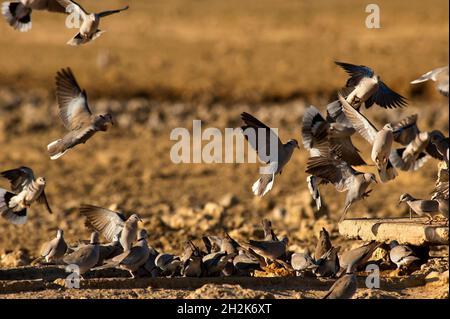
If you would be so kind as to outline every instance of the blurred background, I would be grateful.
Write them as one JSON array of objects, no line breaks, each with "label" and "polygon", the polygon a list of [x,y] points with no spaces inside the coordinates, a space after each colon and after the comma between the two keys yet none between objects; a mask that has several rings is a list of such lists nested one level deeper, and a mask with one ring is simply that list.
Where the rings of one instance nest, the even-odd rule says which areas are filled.
[{"label": "blurred background", "polygon": [[[129,4],[129,10],[102,20],[100,28],[107,32],[86,46],[72,47],[64,45],[77,31],[65,28],[65,16],[38,11],[32,13],[33,29],[27,33],[19,33],[0,20],[0,165],[2,171],[23,165],[33,168],[36,174],[47,177],[47,193],[55,214],[49,216],[43,207],[35,205],[29,209],[29,222],[21,227],[10,225],[0,218],[0,254],[20,249],[24,255],[35,256],[41,243],[51,237],[58,226],[64,229],[69,242],[89,235],[77,210],[83,202],[141,214],[150,233],[150,243],[158,249],[179,252],[184,240],[227,229],[237,238],[259,237],[260,217],[271,218],[278,232],[290,235],[291,249],[314,245],[318,229],[325,225],[337,241],[337,222],[343,208],[344,194],[338,194],[333,187],[324,186],[322,192],[329,209],[329,217],[318,218],[311,205],[304,170],[308,154],[304,149],[297,151],[281,176],[276,178],[273,190],[262,199],[253,198],[250,187],[258,177],[259,164],[173,164],[170,160],[170,131],[176,127],[191,127],[193,119],[201,119],[204,127],[237,127],[241,125],[240,112],[250,112],[273,127],[278,127],[282,139],[295,138],[300,140],[300,126],[304,109],[312,103],[323,111],[346,81],[345,72],[333,64],[335,60],[372,66],[389,86],[409,99],[408,108],[389,110],[375,107],[364,113],[378,126],[415,113],[419,114],[418,126],[423,130],[437,128],[448,134],[448,100],[436,91],[433,83],[413,86],[408,83],[433,68],[448,65],[449,9],[447,0],[420,1],[377,1],[381,11],[381,29],[367,29],[365,25],[367,1],[219,0],[110,0],[98,1],[78,0],[89,11],[117,8]],[[117,123],[109,132],[96,134],[87,144],[78,146],[56,161],[51,161],[46,153],[46,145],[64,134],[54,97],[54,77],[57,70],[68,66],[72,68],[81,86],[86,89],[94,112],[112,111]],[[395,207],[402,191],[425,199],[433,188],[437,172],[437,160],[430,160],[418,172],[402,172],[394,182],[375,185],[369,198],[352,207],[348,217],[409,215],[405,206]],[[370,147],[358,136],[353,139],[369,163]],[[0,187],[10,188],[6,180],[0,180]],[[373,171],[373,167],[357,169]]]}]

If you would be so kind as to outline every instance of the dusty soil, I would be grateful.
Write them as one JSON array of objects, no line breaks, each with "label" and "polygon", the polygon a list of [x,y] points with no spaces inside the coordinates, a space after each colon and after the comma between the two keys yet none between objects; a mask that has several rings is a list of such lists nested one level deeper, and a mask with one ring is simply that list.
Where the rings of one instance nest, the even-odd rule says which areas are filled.
[{"label": "dusty soil", "polygon": [[[57,228],[63,228],[69,244],[88,239],[89,234],[77,209],[83,202],[137,213],[143,217],[150,243],[159,250],[180,254],[184,240],[192,239],[201,246],[199,239],[203,234],[219,234],[225,229],[238,240],[261,237],[260,218],[271,218],[277,234],[289,236],[291,252],[314,248],[320,228],[327,227],[333,242],[344,250],[359,244],[338,236],[337,223],[343,208],[344,196],[328,185],[321,189],[330,214],[319,218],[313,210],[305,182],[305,163],[308,155],[304,149],[297,151],[270,193],[262,199],[253,198],[251,186],[258,176],[259,164],[173,164],[170,159],[170,132],[177,127],[191,128],[193,119],[202,119],[203,127],[234,128],[241,125],[240,112],[249,112],[279,130],[282,140],[293,138],[300,140],[300,124],[305,107],[312,103],[322,110],[344,83],[346,75],[333,64],[333,59],[372,65],[391,86],[410,99],[408,108],[397,110],[371,109],[365,113],[378,126],[418,112],[421,130],[440,129],[448,135],[448,100],[436,93],[432,83],[413,87],[408,82],[428,70],[448,63],[448,1],[438,1],[432,6],[423,1],[380,1],[382,29],[369,31],[364,25],[366,3],[358,0],[305,2],[264,0],[255,5],[245,1],[189,1],[134,1],[128,12],[101,23],[107,32],[95,44],[75,49],[63,45],[75,31],[62,28],[64,17],[41,12],[33,13],[33,31],[19,35],[0,20],[0,170],[26,165],[48,180],[46,191],[55,214],[49,215],[39,204],[30,208],[28,224],[18,227],[0,220],[0,298],[319,298],[332,282],[298,278],[279,278],[267,285],[263,278],[219,278],[179,281],[176,285],[170,278],[127,280],[127,274],[115,273],[108,279],[88,279],[80,291],[61,288],[62,270],[50,277],[53,268],[29,269],[30,260],[37,256],[41,243],[53,237]],[[94,111],[110,111],[118,123],[109,132],[98,134],[86,144],[73,149],[57,161],[49,161],[45,145],[64,134],[55,105],[53,80],[57,69],[72,66],[81,85],[88,90]],[[448,250],[448,246],[432,248],[433,258],[409,277],[400,277],[392,273],[392,264],[383,269],[381,290],[358,289],[357,298],[448,298]],[[374,186],[370,198],[353,206],[348,217],[408,216],[406,206],[395,206],[401,193],[408,192],[418,197],[428,197],[436,178],[438,162],[430,159],[420,171],[403,173],[391,183]],[[357,136],[355,142],[369,163],[369,146]],[[128,1],[110,0],[107,7],[123,6]],[[80,1],[94,10],[100,8],[101,3]],[[7,180],[0,180],[0,187],[9,188]],[[359,167],[360,170],[374,171],[374,167]]]}]

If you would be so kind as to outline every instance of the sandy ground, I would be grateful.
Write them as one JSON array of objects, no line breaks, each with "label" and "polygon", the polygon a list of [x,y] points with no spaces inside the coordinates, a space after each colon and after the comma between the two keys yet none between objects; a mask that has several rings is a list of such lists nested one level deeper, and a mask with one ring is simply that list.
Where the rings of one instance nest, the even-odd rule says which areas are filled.
[{"label": "sandy ground", "polygon": [[[26,165],[48,180],[46,191],[55,214],[49,215],[42,206],[34,205],[30,210],[28,223],[20,227],[11,225],[0,219],[0,298],[319,298],[333,282],[298,278],[281,278],[267,285],[261,278],[204,279],[181,282],[184,286],[175,286],[169,279],[132,281],[123,273],[112,274],[110,279],[87,279],[81,290],[65,290],[49,268],[28,271],[29,263],[38,254],[41,243],[53,237],[57,228],[64,228],[67,242],[74,244],[90,236],[77,209],[82,202],[142,215],[151,245],[162,251],[180,253],[185,240],[192,239],[199,245],[202,234],[219,234],[225,229],[238,240],[261,237],[260,221],[263,217],[271,219],[277,234],[290,236],[289,252],[314,248],[320,228],[327,227],[334,245],[341,245],[344,251],[359,244],[339,236],[337,226],[345,198],[328,185],[321,189],[330,214],[319,219],[312,208],[304,171],[308,154],[303,148],[295,153],[268,196],[260,199],[252,197],[251,186],[258,176],[259,164],[174,164],[170,159],[171,131],[179,126],[191,130],[193,120],[201,119],[203,127],[234,128],[241,126],[240,112],[250,112],[270,126],[279,128],[281,139],[300,138],[300,125],[304,109],[312,103],[322,110],[345,82],[345,73],[332,64],[335,59],[374,66],[390,86],[409,98],[409,107],[397,110],[384,110],[374,107],[364,113],[378,126],[417,113],[421,130],[439,129],[449,135],[448,100],[437,93],[432,84],[413,87],[408,82],[428,70],[448,63],[448,1],[438,1],[432,6],[422,1],[380,1],[382,28],[376,31],[364,28],[365,4],[360,0],[322,2],[276,1],[264,0],[257,3],[238,1],[157,1],[133,0],[129,11],[106,21],[101,27],[108,31],[92,45],[75,49],[64,46],[75,30],[56,31],[64,22],[64,17],[41,12],[33,12],[33,31],[19,35],[0,20],[0,170]],[[57,161],[50,161],[45,150],[48,143],[65,133],[58,117],[54,96],[54,76],[57,70],[70,65],[92,100],[93,110],[112,112],[117,124],[110,131],[98,134],[85,145],[79,146]],[[448,246],[432,248],[433,258],[409,277],[400,277],[392,273],[392,265],[385,265],[380,290],[358,289],[357,298],[448,298],[448,250]],[[374,185],[370,198],[353,206],[347,217],[408,216],[407,207],[395,206],[401,193],[408,192],[420,198],[428,197],[433,188],[437,172],[437,160],[429,160],[418,172],[403,172],[392,183]],[[353,140],[369,163],[369,145],[358,136]],[[93,9],[104,8],[97,2],[79,1]],[[128,1],[108,1],[108,7],[123,6]],[[374,171],[374,167],[358,167],[359,171]],[[9,188],[7,180],[0,180],[0,187]],[[362,284],[366,275],[359,273]]]}]

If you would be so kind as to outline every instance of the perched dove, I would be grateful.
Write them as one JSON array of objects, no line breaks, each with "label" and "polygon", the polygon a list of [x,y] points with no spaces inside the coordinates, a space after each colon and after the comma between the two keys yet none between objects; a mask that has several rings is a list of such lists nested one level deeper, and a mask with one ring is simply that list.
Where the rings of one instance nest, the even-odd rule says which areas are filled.
[{"label": "perched dove", "polygon": [[316,260],[317,268],[313,269],[313,273],[318,277],[335,277],[339,270],[340,269],[339,264],[339,260],[338,253],[341,247],[333,247],[321,257]]},{"label": "perched dove", "polygon": [[157,277],[159,274],[159,269],[156,265],[156,258],[159,254],[157,250],[155,249],[150,245],[148,245],[149,251],[149,257],[145,263],[142,267],[143,269],[151,275],[151,277]]},{"label": "perched dove", "polygon": [[384,108],[391,108],[402,107],[406,105],[406,99],[402,96],[392,90],[381,80],[379,75],[376,75],[372,69],[366,66],[361,65],[357,65],[341,62],[334,62],[339,66],[343,68],[351,77],[347,80],[346,86],[351,93],[346,97],[346,101],[358,109],[359,109],[363,102],[366,108],[370,108],[375,103]]},{"label": "perched dove", "polygon": [[182,265],[182,262],[179,257],[172,254],[165,253],[161,253],[155,258],[155,263],[158,268],[162,270],[163,274],[169,274],[170,278],[177,274],[180,270]]},{"label": "perched dove", "polygon": [[103,265],[104,261],[110,259],[111,259],[123,253],[123,248],[120,243],[120,237],[118,233],[114,238],[112,242],[105,244],[103,244],[99,245],[99,259],[98,264],[99,266]]},{"label": "perched dove", "polygon": [[346,273],[341,277],[335,281],[329,290],[322,299],[351,299],[355,293],[357,289],[357,281],[356,276],[354,272],[354,266],[350,264],[347,268]]},{"label": "perched dove", "polygon": [[354,249],[347,251],[343,253],[339,256],[339,263],[341,268],[346,269],[351,265],[355,265],[356,267],[364,263],[371,257],[373,253],[382,243],[378,243],[374,241],[368,243]]},{"label": "perched dove", "polygon": [[218,236],[203,236],[202,239],[208,254],[221,251],[222,242],[222,238]]},{"label": "perched dove", "polygon": [[206,255],[202,258],[202,262],[206,276],[214,276],[222,272],[226,265],[233,256],[229,256],[226,252],[222,252],[213,253]]},{"label": "perched dove", "polygon": [[47,146],[47,150],[52,160],[57,159],[66,153],[69,149],[74,147],[79,144],[84,143],[98,131],[106,131],[109,124],[113,124],[112,116],[108,113],[100,114],[92,114],[88,102],[86,91],[81,89],[76,80],[70,68],[57,72],[56,79],[56,92],[59,109],[59,115],[65,127],[69,132],[62,138],[52,142]]},{"label": "perched dove", "polygon": [[69,45],[76,46],[84,44],[96,39],[105,31],[98,29],[100,23],[100,19],[110,15],[115,14],[128,9],[129,7],[127,6],[121,9],[105,11],[98,13],[89,13],[82,7],[74,1],[68,0],[57,0],[61,6],[63,6],[67,12],[71,14],[75,14],[80,21],[81,19],[81,24],[79,28],[79,32],[70,40],[66,43]]},{"label": "perched dove", "polygon": [[439,92],[443,95],[447,97],[449,97],[449,68],[450,67],[447,66],[434,69],[424,74],[417,79],[411,82],[411,84],[415,84],[424,82],[430,80],[436,82],[436,87]]},{"label": "perched dove", "polygon": [[428,223],[431,223],[434,216],[442,215],[439,209],[439,202],[435,200],[427,200],[417,199],[407,193],[403,193],[400,197],[398,204],[403,203],[401,202],[406,202],[410,209],[410,220],[412,217],[412,210],[419,216],[428,216]]},{"label": "perched dove", "polygon": [[[251,146],[258,154],[261,160],[265,162],[268,166],[264,167],[265,173],[253,184],[252,189],[253,193],[258,196],[263,196],[272,189],[276,173],[277,174],[281,174],[283,168],[289,161],[295,148],[299,148],[298,143],[295,139],[291,139],[285,144],[283,144],[275,132],[250,114],[243,112],[241,116],[246,125],[242,127],[243,133]],[[260,145],[259,141],[262,141]]]},{"label": "perched dove", "polygon": [[384,182],[394,179],[397,173],[391,162],[389,161],[389,157],[394,139],[392,124],[388,123],[380,130],[377,130],[373,124],[363,115],[351,106],[348,103],[339,93],[339,100],[343,106],[343,110],[349,120],[361,136],[369,142],[372,146],[371,158],[378,170],[381,181]]},{"label": "perched dove", "polygon": [[25,32],[29,31],[32,27],[31,14],[33,10],[43,10],[51,12],[64,13],[66,12],[65,8],[56,0],[19,0],[21,1],[3,2],[1,11],[8,24],[17,30],[21,32]]},{"label": "perched dove", "polygon": [[261,241],[257,240],[250,240],[247,245],[256,253],[264,258],[267,264],[269,264],[269,261],[275,261],[284,259],[288,242],[288,238],[285,236],[280,240],[265,240]]},{"label": "perched dove", "polygon": [[419,258],[415,256],[413,250],[409,247],[405,245],[399,245],[399,243],[395,240],[390,243],[390,251],[389,255],[391,260],[397,267],[397,269],[401,269],[403,267],[407,268],[408,266],[414,262],[414,261],[419,260]]},{"label": "perched dove", "polygon": [[0,187],[0,215],[11,223],[19,225],[24,224],[27,220],[27,209],[32,203],[36,201],[45,205],[49,213],[52,214],[45,192],[46,181],[44,177],[39,177],[35,178],[34,174],[31,168],[23,166],[21,167],[1,172],[0,175],[10,181],[12,193]]},{"label": "perched dove", "polygon": [[329,234],[325,228],[322,228],[322,229],[319,234],[319,238],[314,252],[314,258],[317,260],[330,250],[333,247],[329,238]]},{"label": "perched dove", "polygon": [[187,241],[185,245],[184,251],[181,257],[182,265],[181,271],[181,275],[185,277],[201,277],[203,268],[202,263],[202,258],[200,250],[196,247],[192,241]]},{"label": "perched dove", "polygon": [[344,219],[351,205],[356,202],[367,197],[371,191],[367,191],[367,189],[372,182],[377,183],[374,173],[363,173],[355,170],[345,162],[341,160],[324,157],[312,157],[308,159],[306,172],[321,178],[323,183],[328,182],[333,184],[338,192],[342,192],[347,191],[344,210],[340,222]]},{"label": "perched dove", "polygon": [[104,236],[108,241],[112,242],[115,236],[120,236],[119,241],[124,250],[125,251],[130,250],[132,243],[137,239],[138,222],[143,222],[137,214],[132,214],[128,219],[122,214],[108,209],[90,205],[82,205],[80,208],[80,213],[87,218],[86,223],[88,227],[92,228]]},{"label": "perched dove", "polygon": [[94,270],[110,268],[121,268],[129,271],[132,277],[132,278],[136,278],[135,274],[137,270],[147,262],[150,253],[148,245],[146,240],[148,236],[146,230],[140,230],[138,233],[137,243],[130,249],[125,251],[121,254],[109,260],[106,264],[99,267],[94,268]]},{"label": "perched dove", "polygon": [[292,268],[296,271],[296,275],[299,276],[303,273],[307,271],[312,271],[318,268],[319,266],[316,262],[310,255],[308,252],[304,252],[306,253],[295,253],[291,255],[291,264]]},{"label": "perched dove", "polygon": [[221,241],[220,251],[226,252],[229,255],[236,254],[239,252],[237,251],[240,246],[226,231],[224,234],[224,236]]},{"label": "perched dove", "polygon": [[64,256],[66,252],[68,247],[64,239],[64,233],[62,229],[57,230],[56,238],[53,239],[43,244],[41,248],[41,256],[33,261],[32,264],[44,258],[47,263],[51,262],[58,261]]},{"label": "perched dove", "polygon": [[244,275],[248,275],[255,271],[255,270],[260,269],[260,261],[255,255],[245,251],[243,248],[239,248],[238,251],[238,255],[236,255],[233,259],[233,264],[239,274]]},{"label": "perched dove", "polygon": [[85,273],[95,266],[98,262],[99,258],[99,242],[98,244],[99,237],[98,233],[94,232],[91,235],[90,244],[82,246],[75,251],[65,256],[63,259],[64,262],[69,265],[74,265],[78,266],[79,270],[79,274],[81,275]]},{"label": "perched dove", "polygon": [[442,160],[447,164],[448,167],[449,163],[449,138],[444,136],[441,131],[433,130],[430,134],[430,142],[436,147],[437,151],[440,155]]}]

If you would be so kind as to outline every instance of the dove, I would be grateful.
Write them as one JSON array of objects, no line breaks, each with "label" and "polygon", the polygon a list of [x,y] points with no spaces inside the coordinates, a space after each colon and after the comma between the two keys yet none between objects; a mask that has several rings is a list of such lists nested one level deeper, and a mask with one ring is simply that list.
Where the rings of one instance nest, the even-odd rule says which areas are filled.
[{"label": "dove", "polygon": [[318,268],[319,266],[316,262],[310,255],[308,252],[304,252],[306,253],[293,253],[291,256],[291,264],[292,268],[296,271],[296,276],[301,276],[304,272],[308,271],[312,271]]},{"label": "dove", "polygon": [[430,141],[436,148],[441,157],[440,159],[444,161],[447,165],[448,167],[449,163],[449,138],[444,136],[441,132],[437,130],[433,130],[430,134]]},{"label": "dove", "polygon": [[375,175],[371,173],[363,173],[355,170],[345,162],[341,160],[319,156],[320,157],[312,157],[308,159],[306,172],[321,178],[323,183],[328,182],[332,183],[338,192],[343,192],[347,191],[345,202],[344,211],[339,222],[343,221],[351,205],[356,202],[369,196],[371,190],[367,191],[367,189],[372,182],[377,183]]},{"label": "dove", "polygon": [[289,140],[286,144],[283,144],[275,132],[263,123],[250,114],[244,112],[240,115],[245,124],[241,128],[245,137],[251,146],[258,154],[261,161],[262,161],[269,165],[262,169],[266,172],[253,184],[252,189],[254,195],[262,197],[263,196],[272,189],[276,173],[280,175],[284,167],[289,161],[295,148],[299,148],[297,140],[293,139]]},{"label": "dove", "polygon": [[339,260],[338,253],[341,247],[333,247],[322,256],[316,260],[317,268],[313,269],[313,273],[318,277],[334,277],[338,273],[340,268],[339,265]]},{"label": "dove", "polygon": [[135,274],[140,267],[144,265],[147,261],[149,257],[150,251],[146,240],[148,237],[146,230],[141,229],[138,233],[137,241],[135,245],[128,250],[124,250],[124,252],[111,259],[106,262],[106,264],[95,268],[92,270],[97,270],[111,268],[121,268],[129,271],[132,278],[136,278]]},{"label": "dove", "polygon": [[130,7],[128,6],[120,9],[104,11],[99,13],[89,13],[80,5],[74,1],[68,0],[57,0],[61,6],[65,7],[65,11],[71,14],[75,14],[78,19],[81,23],[79,28],[79,32],[70,40],[66,43],[69,45],[76,46],[80,45],[85,44],[99,37],[105,31],[98,29],[101,19],[107,16],[121,12],[126,10]]},{"label": "dove", "polygon": [[427,200],[417,199],[407,193],[403,193],[400,197],[398,204],[403,203],[401,202],[406,202],[410,209],[410,220],[412,217],[412,210],[419,216],[427,216],[428,218],[427,223],[431,223],[434,216],[442,214],[439,210],[439,202],[435,200]]},{"label": "dove", "polygon": [[68,247],[64,239],[64,233],[62,229],[57,229],[57,233],[55,238],[43,244],[41,248],[41,253],[40,251],[41,256],[34,260],[32,263],[33,264],[37,262],[43,258],[48,263],[56,261],[57,262],[64,256],[66,252]]},{"label": "dove", "polygon": [[8,24],[15,29],[21,32],[26,32],[31,30],[32,26],[31,15],[33,10],[43,10],[51,12],[62,13],[66,12],[65,8],[56,0],[19,0],[21,1],[3,2],[2,5],[1,12]]},{"label": "dove", "polygon": [[233,259],[233,264],[239,275],[248,275],[255,271],[255,270],[260,269],[260,261],[255,255],[245,251],[243,248],[238,248],[238,253]]},{"label": "dove", "polygon": [[226,265],[233,256],[229,256],[226,252],[220,251],[220,252],[208,254],[208,255],[203,256],[202,260],[203,268],[204,266],[204,271],[206,276],[214,276],[222,272]]},{"label": "dove", "polygon": [[21,225],[27,222],[27,209],[36,201],[45,205],[49,213],[52,214],[52,211],[50,207],[45,193],[46,181],[45,177],[39,177],[35,178],[33,170],[28,167],[23,166],[18,168],[4,171],[0,173],[0,175],[10,181],[12,193],[0,187],[0,215],[13,224]]},{"label": "dove", "polygon": [[109,243],[105,244],[99,245],[99,258],[98,265],[101,266],[104,262],[106,260],[111,259],[120,254],[123,253],[123,248],[120,243],[120,237],[118,233],[116,236],[115,234],[113,241]]},{"label": "dove", "polygon": [[382,243],[378,243],[374,241],[368,243],[354,249],[347,251],[343,253],[339,256],[339,263],[341,268],[346,269],[351,265],[355,265],[356,267],[364,263],[371,257],[373,253]]},{"label": "dove", "polygon": [[314,253],[314,258],[317,260],[326,253],[333,247],[329,238],[329,234],[325,228],[322,228],[319,235],[319,239],[316,246]]},{"label": "dove", "polygon": [[354,266],[351,264],[347,267],[346,272],[343,276],[336,280],[322,299],[351,299],[357,290],[357,281],[356,276],[354,272]]},{"label": "dove", "polygon": [[162,270],[163,274],[167,274],[171,277],[178,273],[181,268],[182,264],[182,262],[179,257],[172,254],[165,253],[161,253],[155,258],[155,263],[158,268]]},{"label": "dove", "polygon": [[159,254],[156,249],[155,249],[150,245],[148,245],[149,251],[149,257],[145,263],[142,267],[143,269],[151,275],[151,277],[157,277],[159,274],[159,269],[156,265],[156,258]]},{"label": "dove", "polygon": [[443,95],[447,97],[449,97],[449,68],[450,67],[446,66],[444,67],[440,67],[432,70],[424,74],[417,79],[412,81],[411,80],[411,84],[415,84],[420,83],[431,80],[432,81],[436,82],[436,87],[439,92]]},{"label": "dove", "polygon": [[226,252],[229,255],[236,254],[238,253],[237,249],[241,246],[226,232],[225,231],[224,236],[221,241],[220,251]]},{"label": "dove", "polygon": [[380,76],[375,74],[374,70],[369,67],[362,65],[355,65],[337,61],[334,63],[344,69],[350,76],[346,83],[346,86],[351,93],[346,97],[346,101],[353,107],[360,108],[363,102],[366,108],[370,108],[375,103],[384,108],[393,108],[406,106],[406,98],[392,90],[381,80]]},{"label": "dove", "polygon": [[414,171],[422,167],[425,163],[430,157],[424,152],[428,146],[430,140],[428,132],[421,132],[408,144],[406,148],[398,148],[391,151],[389,158],[390,161],[395,168],[405,171]]},{"label": "dove", "polygon": [[84,143],[94,135],[97,131],[107,131],[109,124],[113,124],[112,116],[108,113],[100,114],[92,114],[89,104],[86,91],[81,89],[77,82],[75,77],[70,68],[59,70],[56,76],[56,92],[59,109],[59,115],[65,127],[69,132],[61,138],[52,142],[47,145],[47,150],[52,160],[56,160],[62,156],[70,149],[79,144]]},{"label": "dove", "polygon": [[269,240],[278,241],[278,239],[274,232],[272,228],[272,224],[270,220],[264,218],[262,221],[262,223],[264,234],[264,240]]},{"label": "dove", "polygon": [[363,115],[351,106],[348,103],[339,93],[339,100],[342,104],[343,110],[348,119],[361,136],[372,145],[371,159],[375,164],[378,170],[381,181],[384,183],[395,178],[398,174],[389,159],[389,157],[394,139],[392,124],[388,123],[380,130],[377,130],[371,122]]},{"label": "dove", "polygon": [[256,253],[264,258],[267,265],[269,264],[269,261],[276,261],[284,258],[286,254],[286,250],[288,242],[288,238],[285,236],[280,240],[265,240],[261,241],[257,240],[251,240],[247,243],[248,247],[252,249]]},{"label": "dove", "polygon": [[431,199],[437,201],[439,205],[439,210],[442,215],[446,218],[448,219],[449,217],[449,183],[447,180],[446,182],[438,180],[434,189],[432,193]]},{"label": "dove", "polygon": [[86,217],[86,222],[87,226],[95,230],[104,236],[109,242],[113,241],[115,236],[120,235],[119,241],[124,251],[130,250],[133,242],[137,239],[138,222],[143,222],[137,214],[133,214],[126,219],[126,218],[123,214],[101,207],[90,205],[82,205],[80,208],[80,214]]},{"label": "dove", "polygon": [[75,251],[65,256],[63,259],[64,262],[69,265],[74,265],[78,266],[79,270],[78,274],[81,275],[85,273],[95,266],[98,262],[99,258],[99,244],[98,242],[99,238],[98,233],[94,232],[91,235],[90,244],[82,246]]},{"label": "dove", "polygon": [[217,252],[221,251],[222,242],[222,238],[221,238],[218,236],[203,236],[202,239],[208,254],[210,253]]},{"label": "dove", "polygon": [[391,260],[397,267],[397,269],[401,269],[402,267],[406,268],[415,261],[420,259],[419,258],[415,256],[413,250],[409,247],[405,245],[399,245],[399,244],[396,240],[392,240],[390,244],[390,249],[389,256]]},{"label": "dove", "polygon": [[202,263],[202,258],[200,250],[194,245],[192,241],[187,241],[185,245],[184,251],[181,257],[182,265],[180,274],[185,277],[201,277],[203,268]]}]

